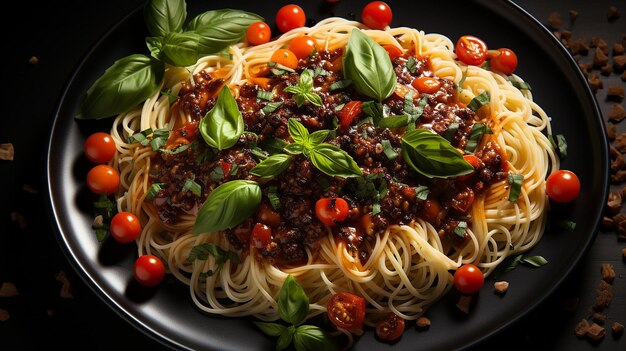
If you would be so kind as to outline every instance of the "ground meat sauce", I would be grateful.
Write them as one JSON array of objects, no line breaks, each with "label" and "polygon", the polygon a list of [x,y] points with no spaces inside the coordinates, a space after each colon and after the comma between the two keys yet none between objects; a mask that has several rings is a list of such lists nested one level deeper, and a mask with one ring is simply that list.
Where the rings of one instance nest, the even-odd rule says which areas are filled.
[{"label": "ground meat sauce", "polygon": [[[237,101],[247,130],[233,148],[221,151],[211,150],[204,142],[198,130],[198,122],[215,104],[215,99],[224,81],[214,75],[202,73],[194,77],[195,85],[185,84],[171,109],[182,109],[192,117],[192,121],[173,130],[165,148],[179,152],[159,152],[154,156],[150,179],[152,184],[162,184],[161,189],[151,200],[164,224],[175,224],[182,215],[195,214],[211,191],[224,182],[235,179],[259,180],[250,171],[259,161],[253,154],[253,149],[269,154],[271,141],[278,139],[293,143],[286,124],[291,117],[298,120],[311,132],[322,129],[335,130],[334,134],[325,141],[342,149],[352,156],[363,172],[364,177],[346,179],[328,176],[317,170],[306,156],[297,155],[288,169],[262,185],[263,199],[256,215],[224,233],[234,248],[246,252],[249,245],[257,246],[260,258],[279,265],[301,265],[307,262],[307,249],[315,256],[318,250],[318,240],[328,234],[328,230],[315,216],[315,202],[322,197],[342,197],[350,206],[348,219],[330,228],[337,239],[342,240],[364,264],[370,255],[366,247],[391,224],[408,224],[417,219],[424,219],[436,228],[447,247],[461,248],[469,241],[465,231],[457,227],[463,222],[469,225],[471,205],[476,197],[490,185],[507,177],[504,155],[495,142],[486,142],[474,152],[480,163],[471,175],[446,179],[426,178],[409,169],[400,155],[391,161],[383,151],[382,140],[388,140],[395,151],[399,152],[404,129],[375,128],[371,123],[361,123],[367,116],[362,112],[356,115],[348,129],[336,128],[338,112],[347,101],[369,101],[349,87],[330,91],[330,85],[343,79],[341,68],[342,50],[319,51],[300,61],[297,72],[256,78],[238,87]],[[430,95],[415,94],[413,101],[416,106],[424,95],[428,100],[415,127],[433,130],[443,136],[453,123],[458,129],[448,137],[454,147],[465,149],[477,114],[457,101],[457,85],[450,80],[437,78],[442,82],[440,90]],[[408,69],[409,53],[392,61],[398,80],[396,92],[383,102],[390,115],[403,114],[405,95],[412,81],[419,76],[434,77],[428,58],[412,59],[412,69]],[[299,108],[290,94],[283,92],[285,87],[297,84],[300,72],[306,68],[314,72],[314,91],[323,99],[321,108],[306,102]],[[257,222],[270,226],[272,233],[271,242],[265,246],[251,240],[252,229]],[[272,101],[283,103],[268,115],[261,110],[270,102],[256,97],[259,90],[273,91]],[[268,199],[268,188],[276,186],[281,208],[274,210]],[[201,186],[201,196],[182,189],[189,178]],[[426,186],[430,189],[426,200],[418,198],[416,188]],[[387,193],[377,201],[378,211],[373,215],[375,197],[384,186]]]}]

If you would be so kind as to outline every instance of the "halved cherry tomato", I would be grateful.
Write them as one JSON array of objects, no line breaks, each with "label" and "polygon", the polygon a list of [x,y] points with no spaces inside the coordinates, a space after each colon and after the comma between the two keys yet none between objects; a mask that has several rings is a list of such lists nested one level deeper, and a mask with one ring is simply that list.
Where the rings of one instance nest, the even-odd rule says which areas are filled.
[{"label": "halved cherry tomato", "polygon": [[298,59],[295,54],[291,51],[287,49],[278,49],[272,54],[270,61],[275,62],[292,69],[296,69],[298,65]]},{"label": "halved cherry tomato", "polygon": [[136,281],[142,285],[150,287],[158,285],[163,280],[165,273],[165,267],[161,259],[153,255],[148,254],[140,256],[135,262],[133,274]]},{"label": "halved cherry tomato", "polygon": [[258,45],[266,43],[271,39],[271,29],[267,23],[260,21],[251,24],[246,31],[246,39],[250,45]]},{"label": "halved cherry tomato", "polygon": [[465,161],[469,163],[475,169],[480,165],[481,161],[479,158],[474,155],[464,155],[463,157]]},{"label": "halved cherry tomato", "polygon": [[262,223],[256,223],[253,228],[252,235],[252,241],[255,247],[259,249],[266,247],[271,242],[272,230],[270,227]]},{"label": "halved cherry tomato", "polygon": [[264,202],[262,202],[259,207],[256,214],[256,220],[271,227],[277,227],[280,223],[281,218],[280,213],[276,212],[272,207]]},{"label": "halved cherry tomato", "polygon": [[304,35],[299,37],[294,38],[289,45],[288,48],[290,50],[295,54],[298,59],[306,58],[314,52],[318,50],[317,42],[313,38],[309,36]]},{"label": "halved cherry tomato", "polygon": [[393,341],[399,338],[403,333],[405,328],[405,324],[404,319],[398,316],[394,313],[391,312],[383,318],[377,322],[376,327],[376,334],[379,339],[386,341]]},{"label": "halved cherry tomato", "polygon": [[276,16],[276,24],[280,31],[284,33],[296,28],[302,27],[305,25],[306,19],[305,12],[301,7],[294,4],[284,5],[277,13]]},{"label": "halved cherry tomato", "polygon": [[232,169],[232,164],[227,162],[223,160],[220,160],[220,166],[222,170],[224,177],[225,178],[229,176]]},{"label": "halved cherry tomato", "polygon": [[364,298],[347,292],[339,292],[333,295],[332,295],[327,304],[327,313],[330,320],[335,326],[348,330],[357,330],[362,329],[365,317],[365,310],[366,304]]},{"label": "halved cherry tomato", "polygon": [[90,170],[87,175],[87,185],[91,191],[97,194],[112,194],[118,189],[120,181],[120,177],[117,171],[113,168],[107,165],[97,165]]},{"label": "halved cherry tomato", "polygon": [[454,276],[454,284],[457,290],[464,294],[473,294],[478,292],[482,287],[484,283],[484,276],[478,267],[472,264],[464,264],[455,271]]},{"label": "halved cherry tomato", "polygon": [[506,75],[510,75],[516,68],[518,64],[518,60],[516,54],[511,50],[507,48],[500,48],[492,56],[490,53],[490,67],[494,70],[502,73]]},{"label": "halved cherry tomato", "polygon": [[484,41],[478,38],[473,36],[466,35],[460,37],[456,44],[456,49],[455,51],[459,60],[468,65],[481,65],[485,60],[487,56],[487,46]]},{"label": "halved cherry tomato", "polygon": [[350,101],[344,105],[344,106],[337,114],[339,120],[339,124],[342,129],[347,129],[351,124],[353,120],[357,115],[361,113],[362,109],[362,101]]},{"label": "halved cherry tomato", "polygon": [[432,94],[438,91],[441,87],[441,83],[439,79],[432,77],[421,76],[413,80],[414,81],[410,84],[421,93],[428,94]]},{"label": "halved cherry tomato", "polygon": [[133,213],[127,212],[119,212],[111,219],[110,228],[110,232],[112,237],[117,241],[122,243],[126,243],[131,242],[138,238],[141,233],[142,229],[141,224],[139,220]]},{"label": "halved cherry tomato", "polygon": [[116,144],[110,134],[102,132],[98,132],[89,136],[85,141],[83,145],[84,154],[91,161],[98,164],[106,164],[112,159],[116,151]]},{"label": "halved cherry tomato", "polygon": [[392,20],[392,11],[390,7],[384,2],[380,1],[374,1],[367,4],[364,8],[362,12],[362,22],[371,29],[375,29],[382,30],[390,24]]},{"label": "halved cherry tomato", "polygon": [[346,219],[349,213],[349,207],[347,203],[344,199],[340,198],[320,198],[316,203],[315,209],[318,219],[323,223],[329,226],[334,225]]},{"label": "halved cherry tomato", "polygon": [[580,182],[576,174],[568,170],[558,170],[549,175],[546,181],[546,192],[550,199],[557,202],[570,202],[577,198],[580,192]]},{"label": "halved cherry tomato", "polygon": [[394,45],[387,44],[382,46],[388,53],[391,60],[393,60],[398,57],[402,56],[403,53],[402,50]]}]

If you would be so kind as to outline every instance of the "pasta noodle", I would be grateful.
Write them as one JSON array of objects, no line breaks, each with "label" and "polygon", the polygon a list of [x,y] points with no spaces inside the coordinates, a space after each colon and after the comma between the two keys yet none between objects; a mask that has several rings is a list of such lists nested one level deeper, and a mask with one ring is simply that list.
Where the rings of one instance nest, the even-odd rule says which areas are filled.
[{"label": "pasta noodle", "polygon": [[[559,169],[559,162],[545,134],[551,134],[549,117],[533,100],[529,91],[516,89],[507,77],[476,66],[466,66],[455,60],[453,43],[441,34],[429,34],[410,28],[393,28],[383,31],[366,29],[360,23],[339,18],[328,18],[311,27],[295,29],[266,44],[252,47],[242,43],[230,47],[227,53],[203,57],[192,69],[167,67],[162,89],[140,107],[117,117],[111,129],[118,151],[112,165],[120,170],[123,191],[118,194],[117,206],[119,211],[129,211],[138,215],[143,224],[143,232],[137,242],[139,255],[152,254],[162,258],[172,275],[188,286],[191,298],[200,310],[212,314],[236,317],[250,315],[266,321],[278,320],[277,303],[279,289],[288,275],[293,275],[307,293],[310,303],[309,318],[326,312],[326,302],[333,293],[349,291],[364,297],[368,304],[366,325],[372,325],[390,310],[406,320],[415,320],[453,286],[451,271],[466,263],[474,263],[488,276],[506,257],[527,251],[540,241],[545,226],[548,201],[545,192],[545,178],[549,170]],[[184,82],[194,83],[193,77],[203,71],[219,74],[236,94],[238,87],[265,67],[274,51],[286,47],[292,39],[305,34],[316,39],[324,51],[346,46],[350,34],[355,27],[380,44],[387,44],[406,50],[413,49],[418,57],[429,57],[434,75],[461,85],[458,101],[467,103],[485,91],[491,96],[485,119],[494,132],[483,137],[482,144],[496,142],[508,161],[508,171],[524,175],[519,200],[509,201],[509,183],[503,178],[477,196],[471,208],[471,225],[467,228],[468,244],[460,248],[453,248],[443,242],[436,228],[422,219],[407,224],[390,226],[369,245],[369,257],[364,263],[329,230],[321,239],[318,254],[309,253],[306,264],[290,267],[279,266],[257,259],[253,245],[239,263],[222,265],[211,255],[205,260],[187,260],[193,247],[210,242],[227,251],[232,246],[228,239],[216,233],[192,234],[195,215],[186,213],[175,223],[164,223],[146,198],[151,184],[149,178],[155,152],[150,147],[129,142],[130,136],[143,130],[174,129],[192,120],[180,109],[170,109],[169,97],[162,90],[177,96]],[[208,271],[216,273],[209,276],[203,273]]]}]

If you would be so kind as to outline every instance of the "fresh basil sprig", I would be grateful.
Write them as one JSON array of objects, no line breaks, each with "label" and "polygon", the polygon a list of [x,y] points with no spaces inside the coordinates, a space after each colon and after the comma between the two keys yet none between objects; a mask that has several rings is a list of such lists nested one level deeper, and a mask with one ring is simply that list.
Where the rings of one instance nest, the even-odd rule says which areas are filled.
[{"label": "fresh basil sprig", "polygon": [[192,232],[196,234],[210,232],[216,232],[222,230],[229,229],[239,224],[254,213],[261,201],[262,193],[259,185],[255,181],[239,180],[234,180],[222,184],[213,190],[209,195],[199,211],[193,227]]},{"label": "fresh basil sprig", "polygon": [[302,288],[292,276],[288,275],[279,292],[278,305],[278,311],[281,319],[289,324],[289,327],[279,323],[263,322],[253,322],[264,333],[269,336],[278,337],[276,347],[276,351],[285,350],[293,341],[296,351],[330,350],[337,350],[337,346],[333,341],[328,334],[318,327],[313,325],[300,325],[304,322],[309,311],[309,300],[306,294]]},{"label": "fresh basil sprig", "polygon": [[307,101],[316,106],[322,106],[322,101],[320,96],[312,90],[313,88],[313,82],[311,70],[305,69],[301,74],[297,85],[285,87],[284,91],[294,94],[294,98],[298,107],[302,106],[306,100]]},{"label": "fresh basil sprig", "polygon": [[397,82],[397,78],[388,54],[381,46],[358,29],[354,29],[349,38],[345,54],[343,58],[344,78],[351,80],[356,91],[364,95],[375,99],[380,103],[394,92]]},{"label": "fresh basil sprig", "polygon": [[262,161],[250,170],[249,173],[260,177],[273,177],[278,175],[287,169],[293,160],[291,156],[284,154],[275,154],[271,155]]},{"label": "fresh basil sprig", "polygon": [[242,115],[234,98],[228,87],[224,86],[221,90],[215,105],[199,123],[199,129],[202,136],[208,145],[219,150],[228,149],[236,144],[244,130],[244,123]]},{"label": "fresh basil sprig", "polygon": [[232,251],[227,251],[212,243],[204,243],[199,245],[193,246],[191,250],[187,259],[190,262],[197,260],[207,260],[209,256],[213,256],[215,259],[215,263],[217,267],[215,271],[211,270],[204,272],[204,276],[210,276],[220,269],[223,264],[229,260],[234,264],[238,264],[240,260],[238,255]]},{"label": "fresh basil sprig", "polygon": [[450,142],[436,133],[422,129],[409,130],[402,138],[402,149],[401,153],[404,160],[410,167],[419,173],[429,178],[447,178],[471,173],[474,169],[455,148],[451,146]]},{"label": "fresh basil sprig", "polygon": [[508,176],[508,182],[510,186],[509,195],[508,200],[511,202],[516,202],[520,196],[521,190],[523,184],[524,176],[523,174],[509,173]]},{"label": "fresh basil sprig", "polygon": [[186,4],[184,0],[154,0],[152,1],[148,1],[144,8],[144,12],[143,12],[145,23],[150,34],[156,37],[163,36],[171,32],[177,32],[181,31],[187,14],[186,9]]}]

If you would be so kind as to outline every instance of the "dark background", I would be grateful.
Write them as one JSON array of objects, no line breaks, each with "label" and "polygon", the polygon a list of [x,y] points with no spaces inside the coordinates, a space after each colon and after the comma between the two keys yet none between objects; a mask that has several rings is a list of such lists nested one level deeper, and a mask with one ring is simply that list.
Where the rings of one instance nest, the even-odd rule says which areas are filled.
[{"label": "dark background", "polygon": [[[9,319],[0,323],[0,349],[18,350],[42,347],[51,348],[110,350],[135,348],[161,350],[164,346],[136,329],[115,313],[86,286],[67,261],[55,237],[46,207],[47,195],[43,183],[44,156],[51,121],[62,90],[84,55],[107,30],[143,1],[94,1],[65,0],[36,3],[30,2],[16,2],[17,10],[4,11],[6,19],[2,24],[5,42],[2,67],[3,105],[0,143],[12,143],[15,148],[15,160],[0,162],[0,283],[11,282],[17,287],[18,296],[0,297],[0,309],[9,313]],[[615,232],[600,230],[593,245],[587,254],[561,287],[537,308],[502,332],[472,348],[477,350],[501,348],[511,349],[594,350],[626,350],[626,335],[615,339],[610,332],[610,325],[614,320],[626,325],[626,287],[624,276],[626,270],[621,251],[626,244],[618,241]],[[518,4],[544,24],[552,12],[559,12],[563,29],[570,29],[575,37],[602,37],[611,45],[626,35],[626,3],[622,1],[557,1],[517,0]],[[600,278],[601,263],[612,263],[617,274],[613,287],[614,298],[607,312],[607,336],[599,345],[575,337],[573,328],[581,319],[589,316]],[[602,77],[605,86],[595,95],[605,117],[611,105],[606,99],[607,87],[613,84],[625,84],[615,73]],[[617,6],[623,16],[612,22],[607,21],[607,12],[610,5]],[[69,298],[62,289],[61,275],[65,274],[70,283]],[[576,22],[571,23],[568,14],[571,9],[579,12]],[[38,64],[28,63],[32,56],[38,57]],[[623,185],[615,184],[612,189],[621,189]],[[582,60],[590,62],[591,54]]]}]

